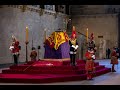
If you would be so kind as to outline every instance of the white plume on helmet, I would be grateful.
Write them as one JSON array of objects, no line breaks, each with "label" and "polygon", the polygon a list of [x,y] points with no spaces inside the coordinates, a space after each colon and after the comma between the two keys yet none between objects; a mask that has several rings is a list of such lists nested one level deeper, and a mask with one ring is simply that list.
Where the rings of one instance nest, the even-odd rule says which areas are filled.
[{"label": "white plume on helmet", "polygon": [[18,40],[17,39],[14,35],[13,36],[12,34],[12,39]]}]

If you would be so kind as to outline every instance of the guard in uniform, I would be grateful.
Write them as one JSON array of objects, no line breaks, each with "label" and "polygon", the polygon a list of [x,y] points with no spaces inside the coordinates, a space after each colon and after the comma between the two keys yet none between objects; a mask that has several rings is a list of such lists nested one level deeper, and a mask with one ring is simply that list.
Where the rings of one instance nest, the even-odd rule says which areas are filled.
[{"label": "guard in uniform", "polygon": [[110,71],[115,72],[116,72],[115,68],[113,67],[118,64],[118,55],[114,46],[111,54],[111,58],[112,70]]},{"label": "guard in uniform", "polygon": [[94,38],[93,32],[92,34],[91,32],[90,41],[88,43],[88,49],[85,55],[86,59],[86,63],[85,68],[87,76],[88,81],[89,80],[92,80],[93,76],[95,73],[94,60],[96,59],[95,55],[96,49]]},{"label": "guard in uniform", "polygon": [[14,64],[17,65],[18,65],[18,61],[20,53],[19,52],[21,48],[19,45],[19,41],[17,40],[15,36],[12,36],[12,43],[9,49],[10,49],[14,59]]},{"label": "guard in uniform", "polygon": [[76,34],[75,27],[73,25],[72,35],[69,41],[70,49],[70,54],[69,52],[70,56],[70,64],[73,66],[77,65],[76,64],[75,60],[76,58],[75,59],[78,47],[78,43],[76,38]]},{"label": "guard in uniform", "polygon": [[86,59],[86,63],[85,68],[87,76],[87,80],[92,80],[94,72],[95,72],[94,62],[95,58],[95,55],[94,55],[92,50],[89,48],[85,55]]},{"label": "guard in uniform", "polygon": [[30,55],[31,59],[31,61],[36,61],[37,53],[34,46],[33,48],[32,46],[32,50]]}]

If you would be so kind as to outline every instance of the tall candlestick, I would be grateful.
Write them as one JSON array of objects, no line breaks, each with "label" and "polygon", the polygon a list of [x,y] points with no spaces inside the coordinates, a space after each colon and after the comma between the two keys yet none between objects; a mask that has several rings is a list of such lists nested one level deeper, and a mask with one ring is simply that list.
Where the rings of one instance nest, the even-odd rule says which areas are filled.
[{"label": "tall candlestick", "polygon": [[88,29],[87,27],[86,37],[87,43],[88,41]]},{"label": "tall candlestick", "polygon": [[66,17],[65,24],[65,29],[67,30],[68,19]]},{"label": "tall candlestick", "polygon": [[28,27],[26,27],[26,42],[28,42]]},{"label": "tall candlestick", "polygon": [[66,29],[66,18],[64,18],[63,21],[63,30]]},{"label": "tall candlestick", "polygon": [[46,40],[47,39],[46,32],[46,28],[44,31],[44,39]]},{"label": "tall candlestick", "polygon": [[28,62],[28,48],[27,47],[29,46],[27,46],[29,42],[28,41],[28,27],[26,27],[26,42],[25,40],[26,48],[26,62]]}]

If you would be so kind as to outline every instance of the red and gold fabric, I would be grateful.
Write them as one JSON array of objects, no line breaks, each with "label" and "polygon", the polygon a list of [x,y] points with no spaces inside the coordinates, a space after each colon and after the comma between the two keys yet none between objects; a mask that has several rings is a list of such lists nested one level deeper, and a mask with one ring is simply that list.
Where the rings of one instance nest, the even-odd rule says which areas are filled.
[{"label": "red and gold fabric", "polygon": [[60,31],[58,32],[53,32],[49,38],[48,36],[48,39],[46,41],[48,45],[52,48],[56,48],[54,49],[57,50],[61,44],[68,41],[69,39],[68,34],[67,36],[66,32]]},{"label": "red and gold fabric", "polygon": [[16,41],[12,43],[13,48],[11,50],[12,53],[15,54],[19,54],[19,49],[20,51],[19,45],[19,41]]},{"label": "red and gold fabric", "polygon": [[57,50],[60,45],[65,42],[69,40],[69,38],[67,34],[65,33],[67,32],[55,32],[55,36],[54,40],[55,44],[54,48]]},{"label": "red and gold fabric", "polygon": [[88,60],[92,59],[91,54],[90,52],[86,52],[85,56],[87,60]]},{"label": "red and gold fabric", "polygon": [[86,63],[85,67],[86,71],[93,71],[94,69],[94,62],[91,58],[90,60],[87,60]]},{"label": "red and gold fabric", "polygon": [[55,43],[54,42],[54,34],[53,32],[50,36],[50,37],[47,38],[45,42],[47,44],[52,48],[54,48]]},{"label": "red and gold fabric", "polygon": [[94,60],[93,62],[92,56],[90,52],[86,52],[85,56],[87,60],[86,61],[85,70],[88,71],[93,71],[94,69]]}]

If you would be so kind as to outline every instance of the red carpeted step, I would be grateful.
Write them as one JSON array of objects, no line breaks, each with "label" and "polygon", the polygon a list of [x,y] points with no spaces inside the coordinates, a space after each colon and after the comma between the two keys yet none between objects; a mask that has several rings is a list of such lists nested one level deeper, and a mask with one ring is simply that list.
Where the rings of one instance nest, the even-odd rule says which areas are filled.
[{"label": "red carpeted step", "polygon": [[[70,60],[64,61],[48,61],[42,60],[44,61],[30,61],[23,65],[29,65],[36,64],[36,66],[39,66],[43,64],[49,64],[50,63],[54,65],[55,66],[66,65],[70,65]],[[78,65],[81,64],[85,64],[85,60],[76,60],[76,61]]]},{"label": "red carpeted step", "polygon": [[73,71],[69,70],[63,70],[65,71],[59,70],[50,71],[46,71],[42,70],[43,71],[36,70],[29,70],[31,71],[27,71],[26,73],[30,73],[29,74],[34,72],[36,74],[65,74],[63,75],[70,74],[83,74],[84,72],[84,70],[71,70]]},{"label": "red carpeted step", "polygon": [[[12,76],[7,78],[2,78],[1,74],[0,76],[0,80],[1,82],[3,81],[5,82],[11,80],[13,80],[9,82],[16,82],[21,83],[19,82],[24,82],[24,81],[29,83],[33,81],[33,83],[44,83],[42,82],[46,83],[48,82],[65,81],[74,80],[78,80],[82,79],[82,80],[86,79],[85,62],[84,60],[77,60],[77,66],[73,67],[75,66],[70,66],[70,61],[43,61],[29,62],[26,64],[21,65],[17,66],[11,66],[10,69],[2,70],[2,73],[7,76],[8,75],[14,75]],[[96,72],[96,76],[98,76],[109,72],[112,70],[109,68],[107,68],[103,65],[99,65],[99,62],[95,62],[96,71],[94,72]],[[22,78],[25,76],[27,76],[27,75],[29,76],[25,79],[26,78]],[[44,77],[40,75],[42,75],[45,74],[45,76]],[[17,77],[20,76],[20,75],[24,76],[22,77]],[[17,75],[17,76],[13,76],[15,75]],[[37,73],[37,77],[36,75]],[[16,79],[14,78],[16,77]],[[31,76],[31,80],[30,78]],[[51,65],[52,64],[54,65]],[[18,74],[19,72],[19,75]]]},{"label": "red carpeted step", "polygon": [[95,66],[99,66],[99,62],[95,62],[94,64]]},{"label": "red carpeted step", "polygon": [[[83,68],[78,67],[74,67],[68,66],[72,68],[67,69],[69,68],[65,69],[56,68],[52,69],[48,68],[50,69],[46,68],[48,69],[43,68],[45,69],[41,68],[36,69],[38,68],[32,68],[32,67],[28,69],[24,70],[18,69],[20,70],[16,69],[10,69],[4,70],[1,72],[6,73],[17,73],[15,74],[20,73],[26,73],[33,74],[31,73],[39,74],[43,74],[41,73],[48,74],[78,74],[76,73],[81,74],[85,73],[85,69],[84,71],[85,67]],[[102,69],[103,69],[106,67],[103,65],[99,66],[96,66],[96,71]]]},{"label": "red carpeted step", "polygon": [[[85,64],[85,61],[83,60],[76,60],[77,64]],[[70,65],[70,61],[63,61],[63,65]]]},{"label": "red carpeted step", "polygon": [[[43,75],[45,74],[1,74],[0,77],[0,82],[15,83],[46,83],[57,82],[70,81],[85,80],[86,78],[86,74],[76,75],[60,75],[50,74],[52,75],[47,74]],[[110,68],[107,68],[100,70],[96,72],[96,76],[98,76],[102,74],[104,74],[110,72],[111,69]]]},{"label": "red carpeted step", "polygon": [[10,73],[8,74],[12,73],[10,74],[14,73],[18,74],[22,73],[20,74],[24,73],[28,74],[26,73],[30,74],[34,74],[32,73],[37,74],[81,74],[85,73],[85,70],[35,70],[29,69],[31,70],[22,71],[24,70],[3,70],[2,74],[3,72],[4,74],[7,73],[5,74]]},{"label": "red carpeted step", "polygon": [[23,73],[23,71],[21,70],[12,70],[8,69],[6,70],[2,70],[2,73],[5,74],[14,74],[15,72],[15,74],[19,73]]},{"label": "red carpeted step", "polygon": [[[23,70],[28,67],[30,68],[28,69],[34,69],[32,68],[37,69],[46,69],[44,70],[49,69],[75,69],[73,68],[75,67],[73,67],[69,65],[67,65],[63,66],[65,65],[61,66],[63,65],[60,66],[48,65],[49,64],[45,65],[40,65],[32,64],[34,65],[29,66],[31,65],[22,65],[14,66],[10,66],[10,69],[16,69]],[[85,68],[85,64],[77,64],[77,67],[76,67],[74,68],[76,68],[79,67],[80,68]],[[99,66],[99,63],[97,62],[95,62],[95,66]]]},{"label": "red carpeted step", "polygon": [[72,81],[85,80],[86,79],[86,75],[85,74],[81,75],[48,75],[50,74],[46,75],[38,75],[40,74],[35,75],[23,74],[1,74],[0,77],[0,82],[2,82],[6,83],[4,82],[9,83],[46,83],[59,82]]},{"label": "red carpeted step", "polygon": [[[27,65],[29,66],[20,65],[22,66],[11,66],[10,69],[16,69],[23,70],[27,68],[32,69],[37,69],[44,70],[42,69],[46,70],[50,69],[51,70],[58,69],[56,70],[69,69],[73,69],[73,70],[78,68],[78,66],[74,67],[75,66],[33,66]],[[84,66],[83,64],[83,66],[81,65],[83,68]],[[80,67],[81,66],[79,66],[79,67]]]},{"label": "red carpeted step", "polygon": [[[51,70],[49,71],[62,70],[72,70],[85,69],[85,65],[83,64],[84,65],[79,65],[75,67],[73,66],[52,66],[48,67],[50,66],[45,67],[44,65],[44,67],[32,66],[31,67],[27,66],[28,67],[24,66],[20,66],[9,68],[12,70],[16,70],[17,73],[17,70],[23,70],[24,72],[25,69],[30,70],[37,70],[41,71],[42,70],[47,71]],[[102,66],[95,66],[97,67],[96,70],[97,70],[99,69],[97,68],[102,69],[103,66],[104,68],[103,64]],[[4,70],[3,69],[3,71],[4,71]]]},{"label": "red carpeted step", "polygon": [[49,66],[43,67],[35,66],[31,66],[30,69],[45,70],[76,70],[80,67],[83,66],[84,68],[84,65],[81,65],[77,66]]},{"label": "red carpeted step", "polygon": [[31,65],[19,65],[17,66],[10,66],[10,69],[24,69],[28,67],[29,66]]},{"label": "red carpeted step", "polygon": [[105,65],[98,65],[100,66],[96,66],[95,70],[97,71],[105,68]]},{"label": "red carpeted step", "polygon": [[111,68],[106,68],[96,71],[96,76],[98,76],[106,73],[111,72]]}]

